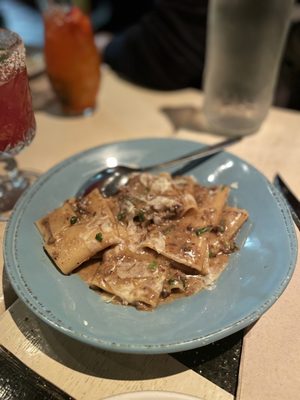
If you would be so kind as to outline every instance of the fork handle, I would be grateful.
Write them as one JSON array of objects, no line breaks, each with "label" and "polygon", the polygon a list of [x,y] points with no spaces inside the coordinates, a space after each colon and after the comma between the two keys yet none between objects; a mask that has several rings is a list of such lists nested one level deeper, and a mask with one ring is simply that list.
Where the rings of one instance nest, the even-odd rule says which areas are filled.
[{"label": "fork handle", "polygon": [[192,161],[198,159],[200,159],[219,152],[226,147],[235,143],[239,142],[243,137],[233,137],[217,143],[212,145],[205,146],[200,149],[182,156],[178,158],[157,164],[155,165],[142,168],[143,172],[151,171],[161,169],[168,167],[174,166],[183,162]]}]

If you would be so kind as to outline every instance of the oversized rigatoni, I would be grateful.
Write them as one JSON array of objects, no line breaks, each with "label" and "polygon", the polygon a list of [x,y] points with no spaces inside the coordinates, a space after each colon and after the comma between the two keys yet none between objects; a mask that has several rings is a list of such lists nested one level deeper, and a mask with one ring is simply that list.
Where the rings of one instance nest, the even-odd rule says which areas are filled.
[{"label": "oversized rigatoni", "polygon": [[42,235],[44,240],[44,247],[46,251],[57,266],[64,274],[68,274],[81,265],[84,261],[88,260],[104,249],[120,242],[115,220],[106,201],[96,189],[84,198],[79,200],[71,199],[66,201],[63,206],[56,209],[36,222],[36,224]]},{"label": "oversized rigatoni", "polygon": [[236,251],[235,238],[240,229],[248,218],[248,212],[242,209],[228,206],[230,187],[223,185],[207,187],[200,184],[190,177],[172,177],[166,173],[155,175],[144,173],[131,175],[128,183],[113,197],[104,199],[96,189],[82,199],[71,198],[58,208],[36,222],[38,228],[44,239],[44,248],[56,265],[66,275],[80,267],[79,273],[81,277],[90,287],[103,293],[116,303],[126,305],[132,305],[141,310],[153,309],[163,302],[184,296],[189,296],[212,284],[226,267],[230,253]]}]

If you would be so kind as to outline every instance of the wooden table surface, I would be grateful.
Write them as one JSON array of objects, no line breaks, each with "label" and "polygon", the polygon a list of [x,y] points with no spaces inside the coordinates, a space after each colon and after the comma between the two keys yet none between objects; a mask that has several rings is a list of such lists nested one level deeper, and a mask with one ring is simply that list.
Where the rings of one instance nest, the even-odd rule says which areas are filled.
[{"label": "wooden table surface", "polygon": [[[169,390],[195,395],[206,400],[231,400],[233,396],[193,371],[185,367],[168,355],[150,356],[123,355],[89,348],[76,342],[49,328],[35,317],[15,296],[3,271],[0,275],[0,343],[8,349],[27,365],[44,377],[77,399],[101,399],[116,393],[144,390]],[[44,96],[49,93],[48,81],[43,77],[31,84],[36,109],[41,108],[36,114],[37,126],[37,133],[33,143],[17,157],[21,168],[40,172],[44,172],[57,163],[77,152],[108,142],[147,137],[178,137],[208,143],[217,142],[220,138],[203,130],[201,113],[202,95],[200,91],[190,89],[174,92],[157,92],[138,87],[122,80],[104,66],[97,111],[89,118],[65,118],[55,114],[52,107],[43,107]],[[272,108],[260,131],[230,148],[231,152],[245,159],[256,167],[271,180],[278,171],[293,189],[300,198],[299,163],[300,127],[300,113]],[[0,234],[2,239],[5,226],[0,224]],[[174,113],[181,118],[169,119]]]}]

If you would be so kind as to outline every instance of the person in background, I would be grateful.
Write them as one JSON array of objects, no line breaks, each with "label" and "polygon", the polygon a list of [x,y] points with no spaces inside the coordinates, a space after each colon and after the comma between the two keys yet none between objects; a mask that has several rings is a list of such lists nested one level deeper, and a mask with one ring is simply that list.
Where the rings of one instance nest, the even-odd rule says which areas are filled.
[{"label": "person in background", "polygon": [[[85,7],[90,13],[99,49],[103,54],[102,59],[114,70],[128,80],[140,85],[159,90],[173,90],[190,87],[201,88],[204,65],[208,0],[71,0],[75,3]],[[296,16],[293,20],[286,44],[274,100],[274,105],[300,110],[300,21],[299,16],[300,0],[296,0]],[[6,27],[20,33],[28,46],[43,46],[42,18],[38,21],[37,14],[39,10],[40,0],[0,0],[0,27]]]},{"label": "person in background", "polygon": [[114,36],[110,42],[103,49],[103,61],[118,73],[134,83],[154,89],[165,90],[172,90],[190,87],[200,88],[202,84],[202,79],[204,64],[206,33],[207,0],[157,0],[150,11],[142,16],[140,20]]},{"label": "person in background", "polygon": [[[153,89],[168,90],[180,89],[189,87],[202,88],[202,81],[204,66],[207,16],[208,12],[208,0],[142,0],[109,0],[113,7],[112,24],[103,27],[102,32],[106,30],[113,34],[106,36],[100,33],[104,40],[100,46],[103,52],[103,61],[125,78],[133,82]],[[300,0],[296,0],[294,14],[282,58],[273,104],[280,107],[285,107],[300,110]]]}]

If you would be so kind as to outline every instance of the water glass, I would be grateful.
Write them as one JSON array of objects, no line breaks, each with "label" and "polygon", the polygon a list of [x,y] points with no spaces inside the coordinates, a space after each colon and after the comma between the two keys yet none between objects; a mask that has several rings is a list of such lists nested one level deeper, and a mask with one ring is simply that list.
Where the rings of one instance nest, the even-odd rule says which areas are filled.
[{"label": "water glass", "polygon": [[204,76],[204,113],[208,124],[213,131],[226,135],[245,135],[257,131],[266,116],[272,101],[278,71],[283,48],[290,21],[290,16],[294,0],[265,0],[260,2],[253,0],[210,0],[209,6],[208,29],[205,71]]}]

